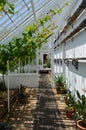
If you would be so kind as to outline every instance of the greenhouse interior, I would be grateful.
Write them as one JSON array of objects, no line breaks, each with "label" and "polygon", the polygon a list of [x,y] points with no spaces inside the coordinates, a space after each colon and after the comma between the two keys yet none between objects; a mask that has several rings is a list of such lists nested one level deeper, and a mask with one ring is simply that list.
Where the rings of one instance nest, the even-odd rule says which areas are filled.
[{"label": "greenhouse interior", "polygon": [[86,130],[86,67],[86,5],[86,0],[17,0],[0,0],[0,130]]}]

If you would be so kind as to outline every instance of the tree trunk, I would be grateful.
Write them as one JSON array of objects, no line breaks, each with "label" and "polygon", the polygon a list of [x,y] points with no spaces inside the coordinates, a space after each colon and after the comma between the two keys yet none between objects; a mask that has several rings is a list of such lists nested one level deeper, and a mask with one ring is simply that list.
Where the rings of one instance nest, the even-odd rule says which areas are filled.
[{"label": "tree trunk", "polygon": [[5,83],[5,81],[4,74],[2,74],[3,86],[3,90],[6,90],[7,89]]}]

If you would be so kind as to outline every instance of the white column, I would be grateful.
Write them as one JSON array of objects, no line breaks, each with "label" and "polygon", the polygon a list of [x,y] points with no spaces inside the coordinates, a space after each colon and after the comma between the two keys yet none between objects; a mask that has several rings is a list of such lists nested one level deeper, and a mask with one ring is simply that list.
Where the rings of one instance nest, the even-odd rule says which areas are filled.
[{"label": "white column", "polygon": [[42,63],[42,69],[44,69],[43,64],[44,64],[43,53],[41,53]]},{"label": "white column", "polygon": [[[55,87],[54,81],[55,77],[54,72],[54,49],[53,36],[51,36],[51,86],[54,87]],[[53,82],[52,83],[52,81],[53,81]]]},{"label": "white column", "polygon": [[[20,61],[20,57],[19,59],[19,75],[21,70],[20,67],[21,69]],[[20,92],[20,77],[19,79],[19,94]]]},{"label": "white column", "polygon": [[39,66],[39,62],[38,53],[38,49],[37,47],[36,54],[36,62],[37,68],[37,72],[38,74]]},{"label": "white column", "polygon": [[7,66],[8,78],[8,82],[7,86],[8,90],[7,89],[8,97],[8,112],[10,112],[10,102],[9,89],[9,61],[7,61]]},{"label": "white column", "polygon": [[62,45],[63,55],[63,65],[62,63],[63,67],[63,75],[66,76],[66,69],[65,65],[64,60],[66,57],[66,49],[65,48],[66,44],[64,44]]},{"label": "white column", "polygon": [[34,21],[36,22],[36,15],[35,11],[34,2],[33,0],[30,0],[32,7],[32,9],[34,17]]}]

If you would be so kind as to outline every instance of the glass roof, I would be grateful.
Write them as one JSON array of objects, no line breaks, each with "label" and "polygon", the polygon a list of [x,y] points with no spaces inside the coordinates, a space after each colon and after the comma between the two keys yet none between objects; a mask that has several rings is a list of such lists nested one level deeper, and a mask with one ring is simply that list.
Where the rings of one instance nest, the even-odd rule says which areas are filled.
[{"label": "glass roof", "polygon": [[[6,42],[5,41],[9,38],[7,37],[12,37],[16,35],[14,34],[18,35],[21,34],[27,25],[32,24],[32,22],[40,17],[41,13],[44,13],[42,9],[45,5],[48,5],[48,9],[52,4],[53,6],[53,3],[55,8],[55,1],[56,2],[58,1],[60,4],[60,0],[13,0],[9,0],[11,3],[12,1],[15,6],[15,13],[14,15],[10,14],[5,14],[0,12],[0,43]],[[47,12],[48,14],[47,9],[44,8],[46,14]],[[58,6],[58,2],[56,5],[57,6]]]}]

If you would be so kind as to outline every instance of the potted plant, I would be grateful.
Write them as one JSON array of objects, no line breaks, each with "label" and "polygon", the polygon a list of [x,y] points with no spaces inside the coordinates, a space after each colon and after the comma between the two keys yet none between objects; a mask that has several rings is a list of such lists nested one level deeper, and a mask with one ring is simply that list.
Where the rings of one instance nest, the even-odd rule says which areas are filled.
[{"label": "potted plant", "polygon": [[56,88],[58,93],[65,93],[66,91],[66,78],[62,76],[64,75],[61,74],[59,75],[57,76],[59,77],[55,77]]},{"label": "potted plant", "polygon": [[66,109],[65,107],[66,115],[68,118],[72,118],[75,112],[75,108],[76,110],[75,106],[76,102],[75,97],[71,92],[72,91],[68,91],[68,92],[65,96],[64,98],[67,105]]},{"label": "potted plant", "polygon": [[70,90],[68,91],[67,92],[64,97],[65,103],[68,104],[66,105],[71,104],[75,106],[76,100],[75,99],[75,95],[72,94]]},{"label": "potted plant", "polygon": [[74,113],[75,113],[75,109],[73,105],[72,107],[72,104],[69,104],[65,109],[66,115],[68,118],[72,118]]},{"label": "potted plant", "polygon": [[77,97],[78,97],[76,105],[76,112],[78,112],[79,118],[76,123],[77,123],[77,128],[78,126],[79,130],[86,130],[86,99],[85,95],[80,95],[79,91],[77,91]]},{"label": "potted plant", "polygon": [[25,88],[26,87],[22,86],[22,84],[20,84],[20,88],[19,92],[17,96],[18,100],[18,102],[22,103],[26,103],[28,96],[29,95],[25,92]]}]

